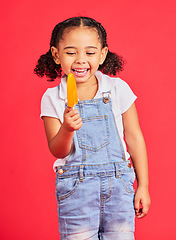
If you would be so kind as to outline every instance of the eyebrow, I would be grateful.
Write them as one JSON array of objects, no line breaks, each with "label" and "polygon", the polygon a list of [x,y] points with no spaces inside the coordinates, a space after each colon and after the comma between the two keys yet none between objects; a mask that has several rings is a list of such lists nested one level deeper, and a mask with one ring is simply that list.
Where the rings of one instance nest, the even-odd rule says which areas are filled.
[{"label": "eyebrow", "polygon": [[98,49],[97,47],[93,46],[88,46],[85,48],[89,48]]},{"label": "eyebrow", "polygon": [[[67,49],[76,49],[76,47],[72,46],[68,46],[64,48],[64,50]],[[87,46],[86,49],[99,49],[97,47],[93,46]]]}]

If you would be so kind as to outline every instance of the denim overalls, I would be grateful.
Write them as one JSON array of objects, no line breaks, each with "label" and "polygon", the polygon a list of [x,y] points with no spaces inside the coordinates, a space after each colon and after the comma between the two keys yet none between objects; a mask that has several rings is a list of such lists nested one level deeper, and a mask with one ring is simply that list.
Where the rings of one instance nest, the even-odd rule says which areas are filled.
[{"label": "denim overalls", "polygon": [[134,207],[133,203],[134,193],[133,185],[135,177],[134,170],[129,161],[125,161],[125,154],[115,121],[109,92],[103,94],[102,98],[83,101],[79,101],[75,108],[79,110],[80,117],[82,118],[83,125],[79,130],[75,131],[73,140],[72,151],[67,160],[65,165],[57,168],[56,179],[56,195],[58,206],[58,213],[60,240],[85,240],[89,239],[118,240],[134,240]]}]

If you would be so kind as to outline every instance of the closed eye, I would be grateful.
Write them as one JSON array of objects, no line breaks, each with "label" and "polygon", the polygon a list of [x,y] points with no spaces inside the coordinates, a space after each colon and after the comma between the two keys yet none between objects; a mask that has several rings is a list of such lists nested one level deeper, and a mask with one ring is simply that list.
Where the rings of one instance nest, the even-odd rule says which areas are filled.
[{"label": "closed eye", "polygon": [[77,54],[73,52],[68,52],[65,54],[72,55]]},{"label": "closed eye", "polygon": [[87,55],[94,55],[96,53],[94,52],[88,52]]}]

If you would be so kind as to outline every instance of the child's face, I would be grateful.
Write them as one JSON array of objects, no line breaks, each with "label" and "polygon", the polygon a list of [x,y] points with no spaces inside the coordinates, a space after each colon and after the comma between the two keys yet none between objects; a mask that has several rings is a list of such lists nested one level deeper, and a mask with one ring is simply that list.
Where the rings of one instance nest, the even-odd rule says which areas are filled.
[{"label": "child's face", "polygon": [[95,78],[94,75],[97,70],[99,65],[103,63],[106,57],[107,51],[107,47],[102,49],[101,43],[98,34],[96,30],[85,27],[78,27],[66,30],[64,34],[62,39],[60,40],[58,49],[52,46],[52,54],[56,63],[57,64],[61,64],[62,69],[66,75],[73,73],[75,77],[76,82],[79,83],[84,82],[93,78]]}]

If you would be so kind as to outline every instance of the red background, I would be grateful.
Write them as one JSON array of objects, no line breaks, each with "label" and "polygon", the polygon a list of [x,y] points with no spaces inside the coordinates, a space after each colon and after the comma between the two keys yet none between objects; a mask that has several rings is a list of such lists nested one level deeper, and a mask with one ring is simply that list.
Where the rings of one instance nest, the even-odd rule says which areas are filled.
[{"label": "red background", "polygon": [[175,112],[176,92],[175,74],[176,36],[175,28],[176,24],[176,7],[175,0],[125,0],[121,1],[117,0],[61,1],[18,0],[14,1],[10,0],[1,2],[1,29],[0,33],[1,49],[1,69],[0,73],[1,85],[1,122],[0,126],[1,146],[0,188],[1,192],[0,203],[0,240],[32,240],[36,239],[49,240],[59,239],[54,185],[55,175],[52,169],[52,165],[55,159],[51,155],[48,149],[42,121],[39,117],[41,96],[47,88],[58,84],[58,80],[54,83],[49,83],[44,79],[40,79],[33,74],[33,69],[40,55],[48,51],[50,37],[53,27],[59,22],[69,17],[80,15],[90,16],[101,22],[107,30],[109,47],[111,51],[117,52],[128,61],[124,71],[120,76],[129,84],[138,97],[136,103],[142,128],[148,149],[150,177],[150,191],[152,203],[148,217],[136,221],[136,240],[149,240],[176,239],[175,222],[176,209],[175,204],[176,199],[175,186],[176,182],[175,165],[175,128],[176,116]]}]

